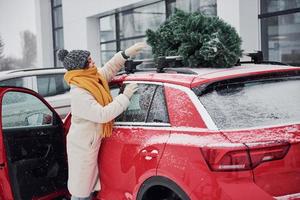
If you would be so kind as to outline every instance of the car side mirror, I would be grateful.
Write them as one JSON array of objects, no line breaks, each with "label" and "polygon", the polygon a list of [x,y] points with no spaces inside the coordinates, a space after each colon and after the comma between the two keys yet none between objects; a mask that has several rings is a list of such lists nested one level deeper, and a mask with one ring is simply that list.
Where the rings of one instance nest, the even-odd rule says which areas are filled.
[{"label": "car side mirror", "polygon": [[25,123],[29,126],[39,126],[43,125],[52,124],[53,118],[51,115],[43,113],[34,113],[30,115],[25,118]]}]

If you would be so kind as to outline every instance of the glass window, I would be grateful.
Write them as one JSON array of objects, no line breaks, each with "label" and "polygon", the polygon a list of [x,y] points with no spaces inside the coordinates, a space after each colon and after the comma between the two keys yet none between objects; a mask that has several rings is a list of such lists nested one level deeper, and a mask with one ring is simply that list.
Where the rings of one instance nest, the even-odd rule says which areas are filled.
[{"label": "glass window", "polygon": [[53,120],[53,114],[51,110],[42,102],[36,97],[30,94],[19,92],[8,92],[4,94],[2,102],[2,126],[4,129],[7,128],[26,127],[30,127],[46,125],[52,124]]},{"label": "glass window", "polygon": [[37,78],[38,92],[41,96],[45,97],[52,96],[56,95],[63,94],[69,91],[70,88],[69,87],[65,81],[63,77],[63,74],[58,74],[54,75],[46,75],[38,76]]},{"label": "glass window", "polygon": [[52,16],[53,20],[52,23],[53,35],[54,45],[53,49],[54,59],[54,66],[58,67],[62,67],[63,66],[61,62],[58,58],[57,55],[57,51],[64,48],[63,28],[63,24],[62,5],[62,1],[60,0],[52,0]]},{"label": "glass window", "polygon": [[[55,55],[55,66],[58,67],[63,67],[63,63],[58,59],[57,54],[59,50],[58,48],[56,51],[55,49],[54,55],[55,53],[54,57]],[[62,48],[63,50],[63,47]]]},{"label": "glass window", "polygon": [[169,121],[168,114],[166,106],[165,98],[164,93],[163,86],[158,86],[155,92],[149,113],[149,115],[147,119],[147,122],[156,123],[168,123]]},{"label": "glass window", "polygon": [[[121,43],[121,48],[122,50],[125,49],[138,42],[146,42],[146,38],[145,37],[138,39],[126,40],[122,40]],[[143,59],[150,58],[154,57],[152,55],[152,50],[150,46],[148,45],[141,53],[137,55],[134,59]]]},{"label": "glass window", "polygon": [[62,9],[62,7],[57,7],[59,8],[55,8],[53,13],[54,17],[53,16],[54,20],[54,26],[55,28],[60,27],[64,26],[63,25]]},{"label": "glass window", "polygon": [[262,9],[262,13],[267,13],[280,11],[289,9],[300,8],[300,0],[262,0],[261,2],[262,6],[261,4]]},{"label": "glass window", "polygon": [[170,13],[174,13],[174,12],[176,8],[187,12],[192,12],[199,11],[207,15],[212,16],[216,16],[217,14],[217,5],[216,0],[174,0],[169,2],[168,8]]},{"label": "glass window", "polygon": [[145,122],[148,110],[156,87],[155,85],[151,85],[139,84],[139,88],[137,92],[133,95],[130,101],[130,104],[126,111],[121,114],[116,120],[118,122]]},{"label": "glass window", "polygon": [[110,88],[111,96],[114,98],[120,94],[120,86],[118,84],[114,84],[109,86]]},{"label": "glass window", "polygon": [[64,41],[63,34],[63,29],[59,29],[55,30],[55,49],[59,49],[63,48]]},{"label": "glass window", "polygon": [[100,41],[103,42],[113,40],[117,39],[116,38],[116,31],[115,20],[115,16],[114,14],[112,15],[100,18]]},{"label": "glass window", "polygon": [[120,14],[120,38],[126,38],[136,36],[145,35],[146,30],[149,29],[155,29],[161,24],[165,21],[166,17],[165,8],[165,3],[166,2],[163,1],[149,5],[133,9],[125,11]]},{"label": "glass window", "polygon": [[[102,17],[99,20],[100,25],[100,29],[101,61],[102,65],[115,53],[120,50],[124,50],[125,49],[136,42],[142,41],[146,41],[146,30],[149,29],[156,30],[160,25],[164,23],[168,15],[172,13],[177,8],[188,12],[201,11],[208,15],[217,15],[217,11],[216,0],[164,0],[157,2],[142,6],[121,11],[108,16]],[[143,53],[138,55],[139,56],[133,59],[143,59],[152,58],[152,51],[150,46],[148,49],[143,50]],[[107,50],[103,50],[102,46],[106,41],[115,43],[114,49]]]},{"label": "glass window", "polygon": [[101,61],[102,65],[103,65],[113,57],[116,52],[116,44],[115,42],[111,42],[109,43],[105,43],[100,45],[101,47]]},{"label": "glass window", "polygon": [[300,77],[289,77],[291,78],[270,79],[242,82],[233,82],[229,84],[220,84],[213,88],[208,92],[198,97],[216,124],[218,128],[223,129],[252,128],[250,127],[268,126],[293,123],[300,122]]},{"label": "glass window", "polygon": [[11,79],[0,81],[0,86],[9,86],[20,87],[24,87],[23,78],[13,78],[15,79]]},{"label": "glass window", "polygon": [[53,5],[54,7],[62,4],[62,0],[53,0]]},{"label": "glass window", "polygon": [[262,30],[262,48],[265,56],[267,60],[275,61],[279,61],[285,63],[293,65],[300,65],[300,12],[296,13],[265,18],[261,18]]}]

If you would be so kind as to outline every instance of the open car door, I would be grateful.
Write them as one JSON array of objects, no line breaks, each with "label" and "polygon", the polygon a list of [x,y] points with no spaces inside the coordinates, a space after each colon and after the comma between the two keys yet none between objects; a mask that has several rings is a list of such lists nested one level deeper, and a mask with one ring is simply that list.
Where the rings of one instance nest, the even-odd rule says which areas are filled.
[{"label": "open car door", "polygon": [[50,105],[36,93],[30,90],[22,88],[14,88],[0,87],[0,117],[1,121],[0,138],[0,185],[3,191],[0,190],[0,199],[11,200],[36,200],[65,199],[68,197],[67,186],[67,161],[65,143],[65,137],[62,120]]}]

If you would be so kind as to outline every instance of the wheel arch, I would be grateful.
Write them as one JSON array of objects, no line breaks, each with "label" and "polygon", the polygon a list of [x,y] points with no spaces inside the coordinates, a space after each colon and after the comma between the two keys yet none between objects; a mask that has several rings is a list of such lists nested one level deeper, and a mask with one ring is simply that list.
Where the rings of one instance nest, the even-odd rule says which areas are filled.
[{"label": "wheel arch", "polygon": [[166,177],[162,176],[154,176],[145,180],[141,185],[138,191],[136,200],[142,200],[143,197],[149,189],[155,186],[160,186],[165,187],[176,193],[182,200],[190,200],[189,196],[186,193],[180,186],[170,179]]}]

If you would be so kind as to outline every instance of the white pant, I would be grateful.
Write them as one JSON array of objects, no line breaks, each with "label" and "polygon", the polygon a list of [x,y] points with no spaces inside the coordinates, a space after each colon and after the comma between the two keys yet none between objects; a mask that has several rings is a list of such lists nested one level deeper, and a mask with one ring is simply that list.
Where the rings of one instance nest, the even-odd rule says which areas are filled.
[{"label": "white pant", "polygon": [[87,197],[79,197],[71,196],[71,200],[91,200],[91,196]]}]

